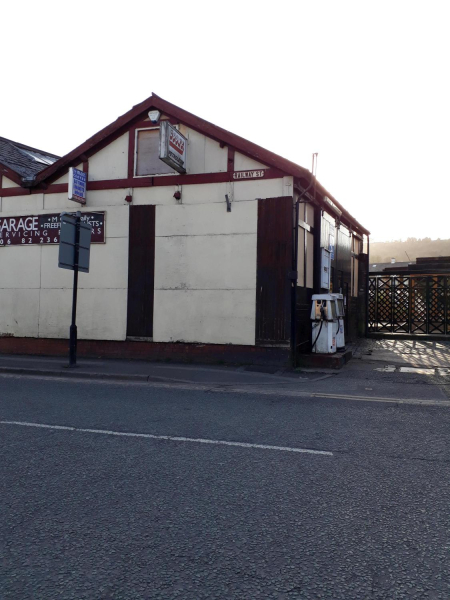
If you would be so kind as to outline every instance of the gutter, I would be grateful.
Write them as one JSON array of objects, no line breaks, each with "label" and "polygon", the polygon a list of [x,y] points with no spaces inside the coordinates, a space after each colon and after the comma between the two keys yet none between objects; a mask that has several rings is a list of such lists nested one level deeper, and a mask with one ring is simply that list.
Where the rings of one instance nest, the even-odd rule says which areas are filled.
[{"label": "gutter", "polygon": [[29,188],[34,187],[36,180],[36,175],[32,176],[30,176],[22,177],[22,186],[25,188]]}]

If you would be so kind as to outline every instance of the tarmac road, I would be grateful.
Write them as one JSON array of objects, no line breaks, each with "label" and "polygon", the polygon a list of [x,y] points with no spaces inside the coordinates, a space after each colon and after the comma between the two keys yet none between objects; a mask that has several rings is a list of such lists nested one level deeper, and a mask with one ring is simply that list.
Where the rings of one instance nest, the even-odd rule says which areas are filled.
[{"label": "tarmac road", "polygon": [[[347,600],[448,599],[450,595],[450,455],[448,441],[450,414],[449,406],[424,406],[284,396],[275,391],[265,394],[181,389],[140,384],[0,376],[0,596],[1,600],[56,599],[92,600],[227,599],[314,599]],[[397,380],[389,373],[391,394],[401,399],[403,376]],[[368,385],[356,372],[348,386]]]}]

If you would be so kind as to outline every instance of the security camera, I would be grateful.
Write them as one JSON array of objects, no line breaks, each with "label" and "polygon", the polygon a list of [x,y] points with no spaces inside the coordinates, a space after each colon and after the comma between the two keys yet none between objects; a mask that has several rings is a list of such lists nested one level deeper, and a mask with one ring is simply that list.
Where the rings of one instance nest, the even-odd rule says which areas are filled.
[{"label": "security camera", "polygon": [[152,124],[157,124],[159,121],[161,114],[158,110],[153,110],[148,112],[148,115]]}]

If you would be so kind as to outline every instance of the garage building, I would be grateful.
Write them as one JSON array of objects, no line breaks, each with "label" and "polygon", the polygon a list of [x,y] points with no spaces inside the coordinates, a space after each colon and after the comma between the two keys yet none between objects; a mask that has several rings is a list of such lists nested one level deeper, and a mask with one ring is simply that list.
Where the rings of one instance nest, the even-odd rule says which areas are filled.
[{"label": "garage building", "polygon": [[[328,191],[304,168],[192,114],[154,94],[62,158],[0,137],[0,352],[60,354],[66,352],[71,310],[72,272],[58,268],[59,213],[79,209],[93,226],[90,273],[79,276],[78,317],[79,352],[84,355],[151,358],[288,362],[294,354],[311,351],[309,312],[312,293],[323,290],[323,248],[329,253],[330,288],[346,296],[348,335],[353,338],[363,331],[365,319],[368,230],[358,223]],[[182,134],[173,140],[185,140],[185,162],[179,168],[160,159],[160,130]],[[68,173],[71,166],[87,174],[86,204],[80,207],[68,199]]]}]

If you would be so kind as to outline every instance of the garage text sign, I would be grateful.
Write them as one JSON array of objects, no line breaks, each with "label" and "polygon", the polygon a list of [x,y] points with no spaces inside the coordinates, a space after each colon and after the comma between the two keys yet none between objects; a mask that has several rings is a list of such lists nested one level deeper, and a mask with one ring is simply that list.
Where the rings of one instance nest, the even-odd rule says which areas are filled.
[{"label": "garage text sign", "polygon": [[[59,240],[61,223],[60,222],[60,214],[46,214],[37,216],[5,217],[0,217],[0,246],[40,244],[58,244]],[[91,224],[92,230],[92,234],[91,243],[105,243],[105,213],[82,213],[80,221]]]}]

